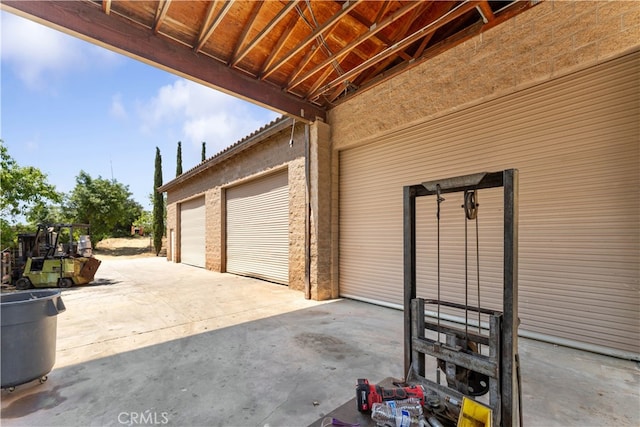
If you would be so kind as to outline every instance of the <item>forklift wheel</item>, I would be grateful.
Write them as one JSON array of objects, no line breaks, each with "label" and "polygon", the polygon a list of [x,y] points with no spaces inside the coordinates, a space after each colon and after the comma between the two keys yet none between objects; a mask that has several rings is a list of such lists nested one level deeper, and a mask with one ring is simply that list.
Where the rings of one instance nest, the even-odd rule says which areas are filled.
[{"label": "forklift wheel", "polygon": [[15,285],[17,290],[26,290],[31,288],[32,286],[31,281],[27,278],[24,277],[17,280]]},{"label": "forklift wheel", "polygon": [[58,287],[61,288],[69,288],[73,285],[73,281],[69,278],[60,278],[58,282]]}]

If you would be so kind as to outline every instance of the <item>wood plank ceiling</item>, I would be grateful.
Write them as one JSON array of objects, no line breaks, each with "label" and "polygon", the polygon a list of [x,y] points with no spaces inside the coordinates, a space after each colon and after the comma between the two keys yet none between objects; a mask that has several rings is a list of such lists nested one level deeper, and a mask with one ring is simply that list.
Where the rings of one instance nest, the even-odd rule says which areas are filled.
[{"label": "wood plank ceiling", "polygon": [[367,89],[528,9],[538,2],[520,1],[412,1],[373,0],[328,1],[324,0],[215,1],[128,0],[27,1],[2,0],[2,8],[152,64],[207,85],[307,121],[324,116],[327,110]]}]

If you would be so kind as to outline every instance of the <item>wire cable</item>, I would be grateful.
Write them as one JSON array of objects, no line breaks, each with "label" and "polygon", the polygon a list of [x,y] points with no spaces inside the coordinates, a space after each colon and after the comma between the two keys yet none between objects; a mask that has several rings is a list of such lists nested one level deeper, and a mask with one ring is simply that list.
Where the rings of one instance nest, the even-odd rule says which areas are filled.
[{"label": "wire cable", "polygon": [[[479,243],[479,222],[477,214],[475,218],[476,238],[476,254],[477,290],[477,296],[478,318],[478,333],[482,334],[481,318],[480,287],[480,276]],[[478,353],[481,354],[481,345],[482,344],[478,343]],[[476,211],[479,205],[476,201]]]},{"label": "wire cable", "polygon": [[468,218],[467,193],[465,190],[464,202],[463,206],[465,215],[464,220],[464,256],[465,278],[465,341],[469,342],[468,341],[468,289],[468,233],[467,228]]},{"label": "wire cable", "polygon": [[[439,184],[436,185],[437,205],[437,215],[436,213],[437,221],[437,319],[438,345],[441,341],[441,331],[440,320],[441,316],[440,311],[440,303],[441,295],[440,290],[441,286],[440,279],[440,204],[446,200],[441,196],[441,188]],[[440,384],[440,370],[436,365],[436,375],[437,383]]]}]

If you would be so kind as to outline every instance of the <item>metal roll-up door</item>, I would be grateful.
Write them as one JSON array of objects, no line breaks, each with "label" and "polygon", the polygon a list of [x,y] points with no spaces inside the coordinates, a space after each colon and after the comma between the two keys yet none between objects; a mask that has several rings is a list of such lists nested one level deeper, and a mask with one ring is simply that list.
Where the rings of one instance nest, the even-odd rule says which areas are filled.
[{"label": "metal roll-up door", "polygon": [[278,172],[226,190],[226,243],[227,263],[226,270],[231,273],[253,277],[288,285],[289,277],[289,209],[287,171]]},{"label": "metal roll-up door", "polygon": [[205,236],[206,232],[205,223],[205,197],[194,199],[181,203],[180,228],[180,236],[181,262],[185,264],[201,267],[205,267]]},{"label": "metal roll-up door", "polygon": [[[477,172],[517,168],[520,172],[519,306],[521,330],[639,354],[640,200],[640,165],[639,96],[640,55],[636,53],[461,111],[386,135],[377,142],[340,152],[340,295],[401,307],[403,290],[402,186]],[[464,224],[460,195],[445,195],[441,224],[441,299],[460,301],[466,279],[470,285],[469,303],[476,304],[475,224],[469,224],[467,277],[464,266]],[[500,308],[502,281],[502,189],[479,192],[480,275],[482,305]],[[418,293],[435,297],[437,260],[435,199],[424,197],[417,200],[418,223],[417,227]]]}]

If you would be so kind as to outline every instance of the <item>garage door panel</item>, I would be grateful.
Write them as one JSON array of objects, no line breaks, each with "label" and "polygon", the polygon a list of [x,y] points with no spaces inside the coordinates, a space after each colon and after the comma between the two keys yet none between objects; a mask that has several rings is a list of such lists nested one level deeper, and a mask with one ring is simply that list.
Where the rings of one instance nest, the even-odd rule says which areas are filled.
[{"label": "garage door panel", "polygon": [[[640,271],[640,126],[639,53],[634,54],[491,102],[389,134],[374,143],[340,152],[340,285],[341,295],[402,306],[403,284],[402,187],[434,179],[517,167],[520,172],[520,213],[519,275],[522,330],[640,353],[640,309],[638,296]],[[483,301],[496,306],[502,299],[502,211],[500,190],[495,195],[486,190],[479,190],[480,276]],[[464,224],[460,195],[446,194],[441,219],[441,290],[443,298],[460,301],[460,290],[464,288]],[[418,294],[434,298],[437,263],[434,197],[417,198],[417,226]],[[469,224],[470,289],[475,289],[475,225]],[[606,330],[617,332],[606,337]]]},{"label": "garage door panel", "polygon": [[206,256],[205,245],[205,224],[206,220],[205,213],[205,198],[202,197],[181,203],[181,214],[180,218],[181,230],[180,245],[181,243],[181,262],[187,264],[200,267],[205,267],[205,260]]},{"label": "garage door panel", "polygon": [[249,276],[288,285],[289,239],[289,209],[287,172],[283,171],[226,190],[227,216],[227,272]]}]

